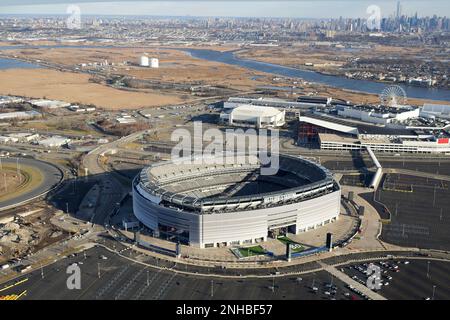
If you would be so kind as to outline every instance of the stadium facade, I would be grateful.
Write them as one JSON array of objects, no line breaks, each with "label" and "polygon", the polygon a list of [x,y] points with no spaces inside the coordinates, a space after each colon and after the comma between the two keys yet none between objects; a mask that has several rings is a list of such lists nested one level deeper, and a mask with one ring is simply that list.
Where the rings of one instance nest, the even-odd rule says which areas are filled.
[{"label": "stadium facade", "polygon": [[143,169],[133,182],[133,206],[135,216],[157,236],[202,248],[209,247],[249,244],[267,240],[268,236],[286,232],[297,233],[304,232],[334,221],[339,218],[341,192],[340,187],[326,168],[306,159],[285,155],[279,155],[279,169],[276,175],[261,175],[262,165],[257,156],[228,156],[219,164],[201,164],[170,161],[154,164]]}]

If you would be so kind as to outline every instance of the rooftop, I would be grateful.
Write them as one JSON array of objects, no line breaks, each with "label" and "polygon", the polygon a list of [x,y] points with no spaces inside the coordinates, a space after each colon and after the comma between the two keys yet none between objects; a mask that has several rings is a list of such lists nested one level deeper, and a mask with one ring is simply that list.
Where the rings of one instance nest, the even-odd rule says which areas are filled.
[{"label": "rooftop", "polygon": [[276,116],[281,112],[279,109],[271,107],[265,107],[253,105],[243,104],[235,108],[234,108],[232,112],[238,112],[240,115],[252,117],[271,117]]}]

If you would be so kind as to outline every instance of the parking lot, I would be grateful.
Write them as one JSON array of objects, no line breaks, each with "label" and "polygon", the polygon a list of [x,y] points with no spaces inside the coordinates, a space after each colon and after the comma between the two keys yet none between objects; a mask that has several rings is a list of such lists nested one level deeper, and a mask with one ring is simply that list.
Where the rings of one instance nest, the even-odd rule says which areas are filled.
[{"label": "parking lot", "polygon": [[391,168],[404,169],[423,172],[444,175],[450,175],[450,161],[445,159],[438,161],[433,159],[433,162],[427,161],[414,161],[414,159],[399,159],[396,161],[391,161],[381,158],[380,163],[383,168]]},{"label": "parking lot", "polygon": [[[389,183],[385,184],[386,189],[378,188],[376,195],[376,203],[373,199],[373,193],[363,195],[365,199],[376,207],[381,203],[385,205],[391,213],[391,222],[383,225],[381,239],[389,243],[405,246],[446,250],[450,250],[450,235],[448,231],[450,228],[450,197],[450,192],[447,181],[442,181],[434,179],[410,176],[389,174]],[[384,218],[388,217],[383,215]]]},{"label": "parking lot", "polygon": [[[408,260],[391,260],[373,261],[374,265],[380,268],[381,274],[380,280],[381,288],[377,292],[388,299],[403,300],[429,300],[433,299],[433,289],[434,291],[434,300],[446,300],[450,299],[450,287],[449,283],[450,262],[422,259],[412,259]],[[369,261],[368,263],[355,264],[339,267],[342,271],[357,281],[365,284],[368,276],[365,273],[369,265]]]},{"label": "parking lot", "polygon": [[[86,251],[86,258],[83,253],[67,258],[9,282],[0,285],[0,290],[19,281],[27,280],[6,290],[0,291],[0,295],[19,294],[26,290],[26,294],[22,299],[86,299],[90,300],[139,299],[236,299],[260,299],[264,300],[279,299],[361,299],[362,297],[348,290],[345,284],[324,271],[298,276],[284,277],[270,277],[262,279],[231,279],[203,277],[183,274],[167,270],[162,271],[129,261],[114,254],[102,248],[94,248]],[[66,283],[69,276],[66,272],[67,266],[77,262],[81,270],[81,290],[68,290]]]}]

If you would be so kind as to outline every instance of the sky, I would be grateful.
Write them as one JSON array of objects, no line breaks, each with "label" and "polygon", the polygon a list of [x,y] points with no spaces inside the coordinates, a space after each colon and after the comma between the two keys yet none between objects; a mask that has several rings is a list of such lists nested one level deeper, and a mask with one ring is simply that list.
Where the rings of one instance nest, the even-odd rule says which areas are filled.
[{"label": "sky", "polygon": [[[276,17],[299,18],[337,18],[341,16],[347,18],[368,17],[367,8],[371,5],[376,5],[380,8],[382,17],[388,17],[394,14],[398,0],[285,0],[281,1],[263,0],[204,0],[200,1],[182,0],[148,1],[115,1],[99,0],[95,2],[87,0],[0,0],[0,14],[66,14],[69,5],[75,4],[79,6],[82,14],[91,15],[138,15],[161,16],[215,16],[238,17]],[[416,11],[420,16],[431,16],[435,14],[442,16],[450,16],[450,0],[402,0],[401,5],[403,14],[413,15]]]}]

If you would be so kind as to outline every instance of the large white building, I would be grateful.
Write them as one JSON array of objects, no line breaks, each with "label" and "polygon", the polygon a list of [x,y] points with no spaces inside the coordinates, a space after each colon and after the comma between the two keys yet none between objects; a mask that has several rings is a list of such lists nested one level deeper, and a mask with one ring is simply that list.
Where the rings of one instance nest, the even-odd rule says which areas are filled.
[{"label": "large white building", "polygon": [[5,104],[14,103],[19,103],[23,101],[23,99],[18,97],[10,96],[0,96],[0,106]]},{"label": "large white building", "polygon": [[386,107],[358,106],[344,106],[338,107],[338,115],[342,117],[354,118],[365,122],[385,125],[390,123],[397,122],[402,122],[409,119],[419,117],[420,110],[419,108],[407,107],[400,108]]},{"label": "large white building", "polygon": [[291,233],[299,233],[314,229],[334,221],[339,218],[341,192],[340,187],[327,169],[306,159],[279,154],[279,169],[276,175],[261,175],[261,163],[257,160],[247,161],[245,156],[228,156],[221,164],[204,164],[168,162],[159,163],[143,169],[133,182],[133,207],[135,216],[157,236],[183,242],[200,248],[248,244],[266,240],[269,235],[277,234],[281,229]]},{"label": "large white building", "polygon": [[72,104],[63,101],[53,100],[41,99],[37,99],[35,100],[30,100],[29,103],[37,107],[42,108],[53,109],[69,107]]},{"label": "large white building", "polygon": [[443,130],[439,129],[435,130],[426,130],[423,128],[391,128],[378,126],[353,123],[349,123],[337,118],[309,114],[299,118],[300,123],[299,140],[314,136],[316,137],[321,149],[330,150],[360,150],[370,147],[374,152],[415,153],[450,153],[450,135]]},{"label": "large white building", "polygon": [[450,119],[450,105],[430,104],[424,104],[421,110],[420,114],[421,116],[430,117],[438,117],[448,119]]},{"label": "large white building", "polygon": [[275,127],[279,127],[285,125],[285,112],[273,107],[265,107],[253,105],[245,104],[240,104],[230,108],[224,108],[220,116],[221,121],[236,126],[251,126],[259,128]]},{"label": "large white building", "polygon": [[65,137],[57,136],[53,136],[46,139],[39,141],[39,145],[50,148],[55,148],[60,147],[67,144],[72,140],[70,139]]},{"label": "large white building", "polygon": [[38,112],[33,110],[29,111],[19,111],[3,113],[0,113],[0,120],[4,120],[21,119],[30,119],[35,117],[39,117],[42,115]]}]

